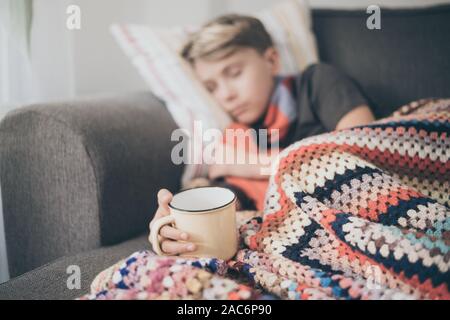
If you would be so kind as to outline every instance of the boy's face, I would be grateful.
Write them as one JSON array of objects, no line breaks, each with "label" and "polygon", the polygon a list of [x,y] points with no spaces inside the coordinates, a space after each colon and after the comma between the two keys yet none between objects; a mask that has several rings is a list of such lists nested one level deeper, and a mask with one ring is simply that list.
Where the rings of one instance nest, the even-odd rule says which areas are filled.
[{"label": "boy's face", "polygon": [[230,114],[234,121],[248,125],[251,125],[261,117],[265,111],[273,90],[274,82],[274,76],[279,72],[279,58],[277,52],[274,48],[270,48],[263,54],[252,48],[243,48],[222,59],[213,61],[204,59],[198,59],[194,62],[193,67],[195,72],[206,88],[212,95],[217,102]]}]

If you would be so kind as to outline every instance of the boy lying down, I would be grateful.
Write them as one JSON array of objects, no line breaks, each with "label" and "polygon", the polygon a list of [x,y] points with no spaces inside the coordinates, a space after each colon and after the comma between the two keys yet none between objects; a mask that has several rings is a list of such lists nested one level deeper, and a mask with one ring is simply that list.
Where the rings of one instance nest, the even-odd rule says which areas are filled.
[{"label": "boy lying down", "polygon": [[[230,188],[238,196],[238,222],[240,247],[233,258],[226,260],[213,258],[187,259],[176,255],[196,250],[188,235],[166,224],[152,239],[162,239],[162,257],[149,250],[139,251],[104,271],[94,281],[88,299],[414,299],[450,299],[450,205],[449,194],[450,99],[423,99],[402,107],[390,117],[376,121],[362,94],[350,79],[331,66],[323,64],[312,65],[298,75],[278,78],[280,60],[269,35],[257,19],[236,15],[227,15],[212,21],[191,38],[183,50],[183,54],[207,89],[234,120],[230,128],[277,129],[279,134],[268,138],[282,149],[274,162],[276,169],[270,176],[262,175],[262,168],[254,164],[215,164],[209,168],[209,184]],[[159,206],[150,225],[156,231],[162,217],[168,215],[172,194],[163,188],[158,193]],[[255,141],[253,147],[244,151],[260,153],[263,145]]]},{"label": "boy lying down", "polygon": [[[208,23],[189,40],[182,52],[183,57],[189,62],[198,77],[206,88],[225,111],[230,115],[234,122],[229,128],[279,129],[278,143],[281,149],[298,140],[325,132],[367,124],[373,121],[374,117],[362,93],[351,79],[332,66],[325,64],[315,64],[308,67],[302,73],[284,77],[278,76],[280,69],[280,58],[269,34],[261,22],[254,17],[230,14],[218,18]],[[209,185],[228,187],[237,195],[237,210],[263,209],[264,196],[267,190],[268,175],[261,175],[261,167],[257,164],[214,164],[209,167]],[[189,242],[189,235],[169,226],[164,226],[160,231],[160,235],[163,239],[161,246],[165,253],[172,255],[195,250],[195,244]],[[167,189],[161,189],[157,196],[159,206],[150,225],[157,219],[169,214],[168,205],[173,196]]]}]

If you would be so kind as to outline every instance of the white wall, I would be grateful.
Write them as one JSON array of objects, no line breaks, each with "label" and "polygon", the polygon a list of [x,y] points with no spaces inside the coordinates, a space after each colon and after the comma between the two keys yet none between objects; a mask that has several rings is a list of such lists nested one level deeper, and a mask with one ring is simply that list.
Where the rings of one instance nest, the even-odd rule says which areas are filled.
[{"label": "white wall", "polygon": [[115,42],[110,33],[109,29],[110,23],[122,23],[129,22],[155,25],[160,26],[169,26],[179,24],[196,24],[203,23],[210,16],[212,11],[216,9],[215,1],[203,0],[191,0],[187,1],[177,0],[152,1],[144,0],[126,1],[122,0],[77,0],[76,3],[80,6],[82,13],[82,29],[74,32],[74,53],[76,93],[80,96],[102,92],[128,92],[133,90],[146,89],[145,84]]},{"label": "white wall", "polygon": [[[131,1],[119,0],[77,0],[76,3],[80,5],[82,12],[82,30],[73,31],[74,37],[75,91],[77,95],[83,95],[101,92],[128,92],[132,90],[146,89],[146,85],[118,47],[110,35],[108,27],[112,22],[128,22],[145,23],[162,26],[168,26],[176,24],[201,23],[213,16],[227,12],[234,11],[250,14],[280,1],[281,0],[206,0],[171,0],[157,1],[135,0]],[[401,7],[428,5],[440,3],[449,3],[450,0],[342,0],[308,0],[312,7],[355,8],[363,8],[375,3],[382,6]]]},{"label": "white wall", "polygon": [[[202,23],[213,16],[231,11],[251,13],[275,3],[280,0],[134,0],[57,0],[35,0],[36,10],[35,24],[40,26],[33,45],[36,53],[34,64],[44,78],[37,78],[39,92],[37,99],[52,99],[112,92],[126,92],[146,89],[146,85],[114,42],[109,32],[110,23],[125,22],[144,23],[162,26],[168,26],[177,24]],[[364,8],[371,4],[393,7],[403,7],[450,3],[450,0],[309,0],[312,7],[355,8]],[[67,4],[78,4],[81,8],[82,30],[68,31],[64,24],[66,15],[65,10]],[[2,213],[0,200],[0,282],[7,280],[7,274]],[[45,36],[49,29],[53,37]]]},{"label": "white wall", "polygon": [[66,99],[75,97],[74,85],[73,46],[73,38],[71,32],[65,27],[66,21],[66,8],[73,1],[69,0],[58,0],[57,2],[46,0],[33,0],[33,18],[31,34],[31,61],[33,73],[33,92],[30,98],[31,102]]}]

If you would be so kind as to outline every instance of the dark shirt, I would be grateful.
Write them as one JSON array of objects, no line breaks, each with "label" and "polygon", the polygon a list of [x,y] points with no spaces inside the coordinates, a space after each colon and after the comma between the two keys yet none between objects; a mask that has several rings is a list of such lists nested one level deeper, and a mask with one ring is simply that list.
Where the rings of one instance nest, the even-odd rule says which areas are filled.
[{"label": "dark shirt", "polygon": [[326,132],[335,130],[337,124],[343,116],[356,107],[362,105],[368,105],[367,101],[360,89],[352,79],[331,65],[322,63],[311,65],[296,77],[295,82],[294,94],[297,101],[297,118],[295,123],[291,127],[288,138],[284,146],[280,144],[280,147],[285,147],[290,144],[301,139]]}]

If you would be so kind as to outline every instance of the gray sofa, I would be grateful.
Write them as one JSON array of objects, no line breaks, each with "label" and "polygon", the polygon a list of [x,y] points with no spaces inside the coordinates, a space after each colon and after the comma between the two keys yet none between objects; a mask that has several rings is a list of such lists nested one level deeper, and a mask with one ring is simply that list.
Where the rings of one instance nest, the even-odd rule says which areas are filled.
[{"label": "gray sofa", "polygon": [[[147,226],[156,208],[155,196],[158,188],[165,187],[175,192],[180,188],[180,180],[183,168],[170,162],[170,151],[175,142],[170,141],[170,135],[176,125],[162,102],[147,91],[119,96],[97,97],[72,101],[25,106],[9,113],[0,124],[0,176],[9,267],[12,280],[0,285],[0,299],[71,299],[86,293],[93,278],[100,271],[136,250],[148,249]],[[360,84],[377,116],[385,116],[404,103],[423,97],[450,97],[450,41],[450,5],[404,10],[382,10],[382,30],[369,30],[365,27],[367,15],[364,11],[324,10],[313,10],[313,25],[321,59],[342,69]],[[67,268],[72,265],[80,266],[81,273],[81,288],[69,290],[67,286]]]}]

